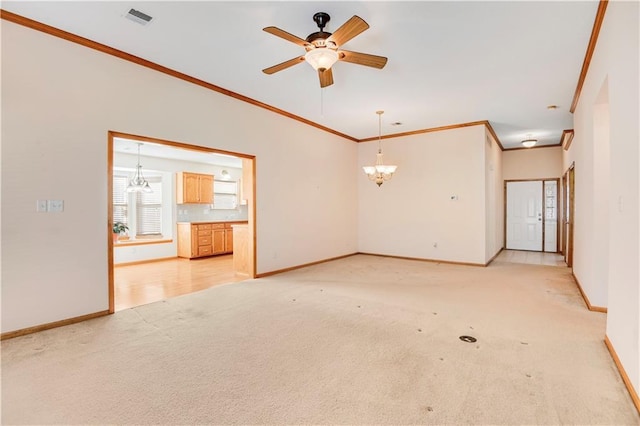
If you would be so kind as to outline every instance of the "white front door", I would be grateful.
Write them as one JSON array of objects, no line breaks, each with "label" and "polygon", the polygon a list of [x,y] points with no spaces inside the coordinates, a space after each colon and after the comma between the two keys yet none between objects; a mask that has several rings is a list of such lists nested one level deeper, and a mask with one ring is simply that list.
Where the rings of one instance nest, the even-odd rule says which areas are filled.
[{"label": "white front door", "polygon": [[543,224],[542,215],[543,181],[525,181],[523,182],[507,182],[507,239],[506,248],[518,250],[542,251],[543,247],[542,244],[543,238],[542,234]]}]

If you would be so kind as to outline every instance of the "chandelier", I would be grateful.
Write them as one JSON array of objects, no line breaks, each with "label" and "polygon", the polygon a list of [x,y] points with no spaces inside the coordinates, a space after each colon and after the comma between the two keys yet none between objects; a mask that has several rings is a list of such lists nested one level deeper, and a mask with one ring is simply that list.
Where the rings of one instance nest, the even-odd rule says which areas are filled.
[{"label": "chandelier", "polygon": [[397,167],[396,165],[383,165],[383,156],[381,144],[381,117],[384,111],[375,111],[379,118],[378,151],[376,155],[376,161],[374,166],[363,166],[364,171],[370,180],[375,182],[380,187],[384,181],[390,180]]},{"label": "chandelier", "polygon": [[143,143],[138,143],[138,159],[136,173],[134,177],[131,180],[127,188],[126,187],[126,192],[130,193],[135,192],[142,192],[149,193],[153,191],[142,174],[142,167],[140,163],[140,147]]}]

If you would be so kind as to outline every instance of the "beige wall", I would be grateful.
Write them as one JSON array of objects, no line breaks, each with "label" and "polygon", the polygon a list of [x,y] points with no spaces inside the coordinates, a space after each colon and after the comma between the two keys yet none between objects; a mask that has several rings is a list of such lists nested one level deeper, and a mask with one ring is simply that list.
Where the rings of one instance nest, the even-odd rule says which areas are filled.
[{"label": "beige wall", "polygon": [[556,147],[509,150],[503,151],[503,176],[504,180],[557,178],[561,177],[563,173],[562,160],[562,148],[558,146]]},{"label": "beige wall", "polygon": [[[392,180],[385,183],[379,188],[367,178],[360,167],[358,175],[359,201],[358,210],[359,252],[484,264],[485,260],[485,126],[470,127],[383,140],[383,150],[386,163],[398,165],[398,169]],[[373,164],[378,142],[358,143],[358,164],[362,166]]]},{"label": "beige wall", "polygon": [[596,47],[574,116],[575,137],[569,151],[564,155],[564,168],[575,162],[576,196],[574,271],[591,303],[608,308],[606,332],[637,393],[640,393],[640,313],[639,182],[640,132],[638,127],[639,107],[639,24],[640,4],[636,2],[609,2]]},{"label": "beige wall", "polygon": [[500,148],[490,132],[486,131],[485,136],[486,141],[485,146],[485,179],[486,203],[485,207],[486,231],[485,243],[486,247],[485,252],[485,263],[490,260],[504,247],[504,208],[503,169],[502,162],[503,154]]},{"label": "beige wall", "polygon": [[[3,20],[2,25],[2,301],[2,333],[108,309],[107,258],[107,132],[111,130],[237,152],[256,156],[258,274],[351,253],[357,251],[357,183],[356,178],[357,144],[265,110],[148,69],[54,37]],[[65,201],[63,213],[36,213],[37,199],[60,199]]]}]

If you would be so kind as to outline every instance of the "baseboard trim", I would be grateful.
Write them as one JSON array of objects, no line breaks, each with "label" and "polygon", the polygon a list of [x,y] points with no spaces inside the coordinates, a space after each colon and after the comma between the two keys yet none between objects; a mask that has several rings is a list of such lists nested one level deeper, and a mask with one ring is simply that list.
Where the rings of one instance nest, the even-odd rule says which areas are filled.
[{"label": "baseboard trim", "polygon": [[358,254],[381,257],[400,259],[434,263],[439,263],[455,265],[470,266],[480,267],[484,267],[488,264],[481,263],[459,262],[433,259],[409,257],[392,255],[362,252],[356,253]]},{"label": "baseboard trim", "polygon": [[278,270],[271,271],[263,273],[256,274],[256,278],[262,278],[279,274],[299,269],[306,267],[328,262],[345,258],[360,254],[356,252],[357,253],[353,253],[336,257],[321,260],[291,267]]},{"label": "baseboard trim", "polygon": [[572,276],[578,288],[587,307],[590,311],[600,312],[603,313],[607,313],[608,311],[606,307],[595,306],[591,304],[579,281],[573,272],[572,271]]},{"label": "baseboard trim", "polygon": [[614,362],[625,385],[637,410],[640,414],[640,399],[637,392],[633,387],[629,378],[614,348],[607,335],[605,335],[604,343],[609,351]]},{"label": "baseboard trim", "polygon": [[502,247],[493,257],[486,262],[484,266],[489,266],[501,253],[504,249],[504,247]]},{"label": "baseboard trim", "polygon": [[89,314],[53,322],[35,326],[17,330],[0,334],[0,340],[4,340],[38,332],[50,329],[64,326],[108,315],[111,313],[107,310]]},{"label": "baseboard trim", "polygon": [[114,264],[114,267],[127,266],[144,264],[149,263],[159,262],[162,261],[178,259],[178,256],[173,256],[171,257],[157,258],[153,259],[143,260],[130,262],[126,262]]}]

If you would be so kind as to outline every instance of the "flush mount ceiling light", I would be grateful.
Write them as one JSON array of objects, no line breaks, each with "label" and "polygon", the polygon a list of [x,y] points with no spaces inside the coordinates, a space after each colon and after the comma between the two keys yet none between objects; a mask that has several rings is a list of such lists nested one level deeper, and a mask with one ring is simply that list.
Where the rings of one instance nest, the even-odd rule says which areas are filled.
[{"label": "flush mount ceiling light", "polygon": [[143,176],[142,171],[142,167],[140,163],[140,148],[143,143],[138,143],[138,159],[136,173],[134,177],[130,182],[127,188],[126,187],[126,192],[130,193],[135,192],[143,192],[148,193],[152,192],[152,190],[149,185],[149,184]]},{"label": "flush mount ceiling light", "polygon": [[364,166],[363,169],[370,180],[375,182],[380,187],[384,181],[390,180],[397,167],[396,165],[384,165],[383,160],[383,156],[381,144],[381,117],[384,111],[375,111],[379,118],[378,151],[376,157],[376,162],[374,166]]},{"label": "flush mount ceiling light", "polygon": [[536,146],[537,140],[535,139],[526,139],[521,142],[524,147],[529,148],[533,147],[535,144]]}]

